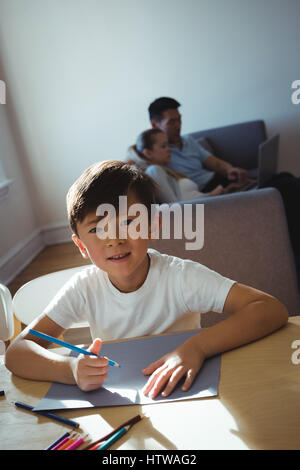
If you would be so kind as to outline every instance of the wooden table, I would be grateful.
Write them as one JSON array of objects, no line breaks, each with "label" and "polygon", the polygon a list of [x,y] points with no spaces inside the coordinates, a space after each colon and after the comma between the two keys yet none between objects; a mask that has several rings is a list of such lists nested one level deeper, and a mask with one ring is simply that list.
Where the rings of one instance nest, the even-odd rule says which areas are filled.
[{"label": "wooden table", "polygon": [[[83,432],[88,432],[91,439],[96,439],[138,413],[143,413],[148,416],[133,427],[128,433],[112,446],[112,449],[132,450],[143,449],[153,450],[174,449],[182,450],[211,449],[300,449],[300,365],[293,364],[291,358],[294,351],[291,346],[294,340],[300,340],[300,317],[291,317],[284,328],[263,339],[222,355],[220,384],[218,397],[169,403],[74,410],[56,413],[78,421]],[[13,402],[21,401],[35,406],[48,390],[50,383],[30,381],[13,376],[3,365],[3,356],[0,368],[0,389],[5,389],[5,397],[0,398],[0,449],[44,449],[70,427],[16,408]]]}]

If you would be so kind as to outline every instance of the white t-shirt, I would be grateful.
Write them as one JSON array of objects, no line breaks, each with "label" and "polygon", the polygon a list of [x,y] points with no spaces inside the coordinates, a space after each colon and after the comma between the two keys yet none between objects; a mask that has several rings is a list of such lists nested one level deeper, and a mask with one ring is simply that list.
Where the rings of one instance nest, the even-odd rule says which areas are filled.
[{"label": "white t-shirt", "polygon": [[[77,273],[64,285],[43,312],[63,328],[69,328],[73,323],[87,321],[90,326],[92,338],[98,337],[104,340],[125,338],[155,334],[170,331],[170,327],[185,315],[194,312],[204,313],[209,311],[222,312],[225,301],[230,289],[235,282],[213,271],[199,263],[160,253],[149,248],[150,266],[147,277],[143,284],[138,290],[128,293],[122,293],[111,283],[106,272],[94,266],[88,267]],[[195,327],[200,326],[198,313],[198,323]]]}]

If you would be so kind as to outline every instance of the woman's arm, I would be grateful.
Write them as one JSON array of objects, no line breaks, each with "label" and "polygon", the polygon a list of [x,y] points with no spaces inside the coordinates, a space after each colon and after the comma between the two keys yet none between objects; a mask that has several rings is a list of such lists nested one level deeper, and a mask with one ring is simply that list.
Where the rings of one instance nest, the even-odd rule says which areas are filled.
[{"label": "woman's arm", "polygon": [[[174,202],[180,200],[179,193],[180,192],[178,184],[176,180],[167,174],[167,173],[163,168],[158,165],[150,165],[145,172],[155,181],[158,186],[159,191],[158,194],[161,203],[165,203]],[[176,194],[175,188],[178,188],[178,193]]]}]

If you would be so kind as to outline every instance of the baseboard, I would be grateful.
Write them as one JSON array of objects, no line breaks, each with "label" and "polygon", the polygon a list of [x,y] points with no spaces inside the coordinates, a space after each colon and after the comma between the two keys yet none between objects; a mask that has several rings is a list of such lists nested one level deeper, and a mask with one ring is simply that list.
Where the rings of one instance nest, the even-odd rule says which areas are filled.
[{"label": "baseboard", "polygon": [[41,229],[41,233],[44,244],[46,246],[63,243],[70,242],[72,234],[68,224],[66,223],[60,223],[56,224],[53,224],[45,226]]},{"label": "baseboard", "polygon": [[0,258],[0,283],[7,285],[47,246],[71,241],[71,232],[68,224],[60,223],[62,224],[52,224],[35,230],[30,236],[8,251],[5,255]]},{"label": "baseboard", "polygon": [[5,285],[9,283],[30,263],[45,246],[42,238],[40,229],[36,229],[30,236],[23,241],[19,243],[14,247],[8,251],[5,255],[0,258],[0,282]]}]

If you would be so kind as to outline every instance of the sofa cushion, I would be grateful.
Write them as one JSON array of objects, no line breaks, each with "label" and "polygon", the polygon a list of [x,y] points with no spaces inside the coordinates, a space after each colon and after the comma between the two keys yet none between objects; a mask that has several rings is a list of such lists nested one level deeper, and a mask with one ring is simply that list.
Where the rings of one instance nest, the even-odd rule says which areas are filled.
[{"label": "sofa cushion", "polygon": [[256,120],[232,125],[209,129],[188,134],[193,137],[198,141],[201,137],[205,137],[213,148],[215,156],[220,158],[230,163],[235,166],[241,167],[247,169],[252,169],[258,167],[258,152],[259,144],[267,139],[264,121],[260,120]]},{"label": "sofa cushion", "polygon": [[213,155],[215,155],[215,151],[211,143],[211,142],[208,138],[204,137],[200,137],[197,141],[202,147]]}]

